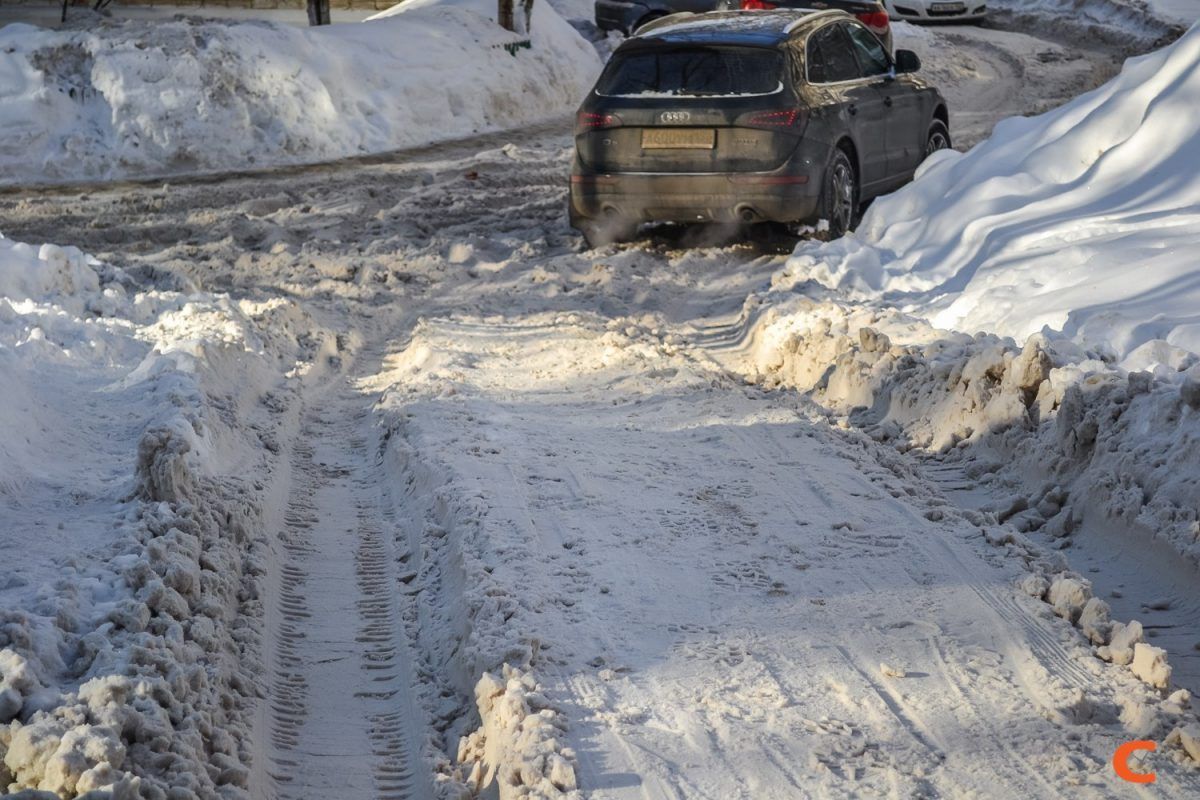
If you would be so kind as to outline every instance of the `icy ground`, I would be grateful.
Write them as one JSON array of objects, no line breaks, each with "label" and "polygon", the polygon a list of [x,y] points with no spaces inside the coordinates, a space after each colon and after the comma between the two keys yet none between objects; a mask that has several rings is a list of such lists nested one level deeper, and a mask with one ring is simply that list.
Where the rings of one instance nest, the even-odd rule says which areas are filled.
[{"label": "icy ground", "polygon": [[[785,259],[749,244],[709,242],[666,231],[628,248],[587,253],[565,223],[563,184],[571,153],[565,122],[383,160],[173,183],[5,193],[0,218],[12,240],[69,242],[91,253],[4,246],[3,382],[26,393],[4,403],[3,548],[21,560],[0,591],[4,713],[18,720],[0,736],[9,781],[73,794],[94,786],[184,787],[198,797],[454,797],[497,780],[501,797],[1128,796],[1107,762],[1120,741],[1150,736],[1165,744],[1149,759],[1161,797],[1200,792],[1200,733],[1184,687],[1200,688],[1182,658],[1195,629],[1196,583],[1177,558],[1166,603],[1155,577],[1128,571],[1111,610],[1075,569],[1118,575],[1089,549],[1032,531],[1033,512],[1053,520],[1084,504],[1071,490],[1017,495],[971,464],[925,461],[898,441],[938,448],[993,397],[1006,408],[1052,362],[987,341],[944,344],[913,321],[831,302],[806,316],[823,331],[804,338],[768,291]],[[1047,95],[981,93],[1007,46],[1075,55],[1078,51],[1019,35],[962,30],[945,65],[963,129],[981,135],[1016,103],[1034,109],[1090,79],[1067,57],[1038,61],[1026,82]],[[934,376],[993,375],[948,398],[945,429],[855,413],[893,375],[879,365],[886,356]],[[930,336],[929,348],[892,355],[883,329]],[[1134,520],[1115,515],[1110,536],[1139,542]],[[1089,405],[1081,401],[1065,442],[1079,443]],[[810,370],[829,374],[825,386],[800,394]],[[1124,625],[1151,607],[1163,624]]]}]

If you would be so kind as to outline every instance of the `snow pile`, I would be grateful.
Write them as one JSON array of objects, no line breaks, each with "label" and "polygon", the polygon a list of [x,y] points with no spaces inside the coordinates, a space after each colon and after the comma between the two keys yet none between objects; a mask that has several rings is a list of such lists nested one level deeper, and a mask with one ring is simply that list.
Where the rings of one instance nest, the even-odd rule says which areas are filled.
[{"label": "snow pile", "polygon": [[1023,341],[1036,331],[1066,337],[1134,369],[1174,371],[1193,362],[1200,349],[1200,280],[1193,244],[1200,239],[1200,180],[1193,155],[1200,147],[1200,121],[1192,111],[1200,100],[1200,25],[1168,48],[1128,62],[1115,80],[1057,110],[1035,118],[1013,118],[998,124],[991,139],[964,155],[946,151],[927,161],[913,184],[873,204],[855,235],[830,244],[803,244],[787,266],[794,281],[808,279],[924,317],[937,327],[971,332],[984,330]]},{"label": "snow pile", "polygon": [[37,248],[0,237],[0,262],[4,267],[0,272],[0,296],[10,301],[31,300],[53,293],[61,293],[66,301],[78,304],[85,298],[99,293],[100,283],[95,267],[98,263],[84,255],[76,248],[45,244]]},{"label": "snow pile", "polygon": [[0,36],[0,182],[6,183],[234,169],[337,158],[424,144],[529,123],[570,112],[587,90],[601,66],[593,48],[545,2],[535,5],[531,35],[509,33],[494,22],[497,5],[481,0],[406,3],[365,24],[306,29],[280,25],[178,19],[170,22],[106,21],[87,31],[50,31],[24,25],[7,25]]},{"label": "snow pile", "polygon": [[[295,363],[303,354],[294,331],[306,322],[284,301],[261,304],[215,295],[160,290],[70,248],[29,246],[0,238],[0,415],[0,506],[8,522],[0,537],[16,569],[0,583],[0,787],[40,789],[67,799],[101,787],[117,796],[247,796],[251,723],[256,696],[258,588],[265,556],[258,495],[245,469],[264,458],[232,409],[254,407],[273,387],[274,360]],[[269,439],[272,426],[264,415],[257,439]]]},{"label": "snow pile", "polygon": [[531,675],[505,664],[500,678],[487,671],[482,675],[475,689],[476,700],[482,723],[479,729],[460,741],[458,763],[471,766],[467,782],[477,791],[496,782],[501,800],[520,798],[579,798],[574,767],[574,753],[560,743],[566,722],[540,692],[539,688]]},{"label": "snow pile", "polygon": [[1167,661],[1167,652],[1142,641],[1143,626],[1136,620],[1127,623],[1115,622],[1110,619],[1111,611],[1107,603],[1093,595],[1090,582],[1075,574],[1064,572],[1056,575],[1049,581],[1034,572],[1020,583],[1020,587],[1028,594],[1049,603],[1057,615],[1077,626],[1097,648],[1096,655],[1103,660],[1128,667],[1135,677],[1154,688],[1165,689],[1169,687],[1172,670]]},{"label": "snow pile", "polygon": [[997,516],[1024,531],[1039,530],[1066,542],[1088,514],[1113,519],[1170,543],[1178,553],[1200,564],[1200,511],[1194,502],[1200,487],[1200,401],[1196,379],[1188,374],[1161,381],[1146,372],[1127,373],[1065,341],[1034,334],[1022,345],[991,334],[952,334],[898,312],[816,300],[779,290],[749,299],[744,346],[719,358],[760,385],[802,390],[831,415],[901,449],[920,448],[962,461],[968,477],[985,483],[1007,478],[1023,486],[1021,493],[993,506]]},{"label": "snow pile", "polygon": [[993,15],[998,12],[1006,18],[1014,19],[1025,27],[1052,26],[1080,38],[1099,39],[1115,46],[1133,49],[1157,46],[1180,34],[1184,28],[1196,21],[1200,8],[1196,7],[1195,0],[993,0],[987,4]]},{"label": "snow pile", "polygon": [[[383,394],[378,407],[386,414],[386,468],[406,490],[403,506],[408,522],[414,580],[423,589],[414,595],[409,628],[421,679],[413,688],[425,707],[434,710],[434,735],[429,760],[436,765],[435,786],[439,798],[458,798],[497,785],[502,798],[574,797],[574,755],[559,741],[564,721],[541,694],[530,668],[539,647],[539,634],[528,618],[528,599],[493,575],[496,557],[483,524],[489,507],[477,493],[466,492],[445,465],[421,460],[413,443],[420,440],[408,427],[406,409],[426,396],[456,398],[456,379],[464,365],[457,355],[435,345],[429,330],[421,324],[408,347],[390,361],[386,380],[402,379]],[[457,754],[453,765],[446,754]]]},{"label": "snow pile", "polygon": [[[1027,560],[1031,573],[1019,582],[1019,588],[1026,594],[1051,605],[1056,614],[1074,625],[1096,646],[1094,652],[1099,659],[1128,667],[1130,673],[1143,685],[1123,688],[1113,697],[1121,707],[1120,721],[1129,735],[1160,738],[1173,747],[1177,758],[1184,761],[1200,762],[1200,752],[1191,746],[1197,719],[1191,708],[1191,694],[1184,688],[1169,693],[1172,670],[1167,661],[1166,650],[1142,642],[1142,626],[1136,621],[1125,623],[1110,621],[1107,603],[1091,595],[1091,584],[1079,575],[1066,571],[1047,577],[1044,573],[1048,558],[1029,542],[1012,537],[1003,542],[1006,546],[1017,548]],[[1081,694],[1078,699],[1068,710],[1072,724],[1098,720],[1105,713]],[[994,535],[984,534],[994,541]]]}]

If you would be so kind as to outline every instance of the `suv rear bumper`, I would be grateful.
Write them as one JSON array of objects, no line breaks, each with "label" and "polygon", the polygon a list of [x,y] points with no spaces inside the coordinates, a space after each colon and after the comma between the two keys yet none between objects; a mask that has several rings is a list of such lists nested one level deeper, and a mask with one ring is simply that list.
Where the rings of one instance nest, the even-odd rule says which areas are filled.
[{"label": "suv rear bumper", "polygon": [[790,223],[813,222],[817,214],[820,190],[820,176],[773,173],[640,174],[592,174],[576,169],[571,176],[570,197],[570,216],[573,227],[593,219],[633,224],[647,222],[724,222],[729,223],[782,222]]}]

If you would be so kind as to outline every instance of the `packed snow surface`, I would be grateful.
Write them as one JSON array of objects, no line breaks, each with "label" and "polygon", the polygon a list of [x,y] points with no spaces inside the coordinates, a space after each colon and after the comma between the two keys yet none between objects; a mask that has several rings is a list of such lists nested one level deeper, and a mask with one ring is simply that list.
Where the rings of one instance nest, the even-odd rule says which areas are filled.
[{"label": "packed snow surface", "polygon": [[[88,250],[0,243],[0,372],[4,446],[20,464],[0,487],[5,552],[22,563],[0,589],[0,783],[75,796],[96,787],[150,797],[547,798],[878,796],[1125,797],[1129,789],[1111,773],[1111,752],[1129,738],[1155,738],[1156,792],[1170,798],[1197,794],[1200,730],[1188,691],[1194,624],[1162,625],[1170,607],[1193,614],[1196,581],[1177,591],[1153,571],[1105,593],[1110,570],[1081,573],[1074,560],[1098,511],[1140,550],[1147,524],[1185,554],[1199,541],[1195,503],[1199,383],[1118,372],[1065,339],[965,335],[807,286],[805,277],[746,244],[680,246],[712,232],[659,231],[649,242],[589,251],[566,225],[562,179],[573,155],[567,125],[440,146],[419,156],[219,180],[5,194],[0,207],[22,240],[72,242]],[[1020,491],[961,508],[930,478],[932,464],[961,484],[999,489],[1006,464],[1025,473]],[[996,114],[995,95],[978,95],[964,113]],[[989,48],[1034,44],[977,31]]]},{"label": "packed snow surface", "polygon": [[312,30],[266,23],[179,19],[168,21],[103,21],[88,30],[52,31],[14,23],[0,32],[0,183],[154,175],[182,171],[224,170],[331,159],[394,149],[521,125],[569,113],[585,93],[601,66],[593,48],[546,3],[535,4],[531,33],[512,33],[496,25],[494,1],[404,3],[385,18]]},{"label": "packed snow surface", "polygon": [[1132,368],[1185,365],[1183,352],[1200,353],[1200,273],[1196,268],[1195,243],[1200,240],[1200,177],[1195,168],[1200,142],[1200,120],[1193,111],[1200,100],[1200,27],[1195,27],[1174,45],[1128,62],[1118,78],[1059,109],[1037,117],[1008,119],[997,126],[991,138],[964,155],[942,152],[925,163],[915,183],[873,204],[855,235],[826,245],[802,244],[788,266],[790,274],[906,309],[939,327],[973,332],[984,330],[1022,340],[1042,329],[1110,355]]}]

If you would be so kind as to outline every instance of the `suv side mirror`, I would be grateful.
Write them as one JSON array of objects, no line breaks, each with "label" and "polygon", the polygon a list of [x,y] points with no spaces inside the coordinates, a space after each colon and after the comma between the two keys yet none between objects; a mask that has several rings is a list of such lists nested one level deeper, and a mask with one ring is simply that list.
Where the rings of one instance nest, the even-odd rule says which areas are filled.
[{"label": "suv side mirror", "polygon": [[921,67],[921,62],[917,54],[910,50],[900,49],[895,51],[895,70],[897,74],[904,74],[917,72]]}]

